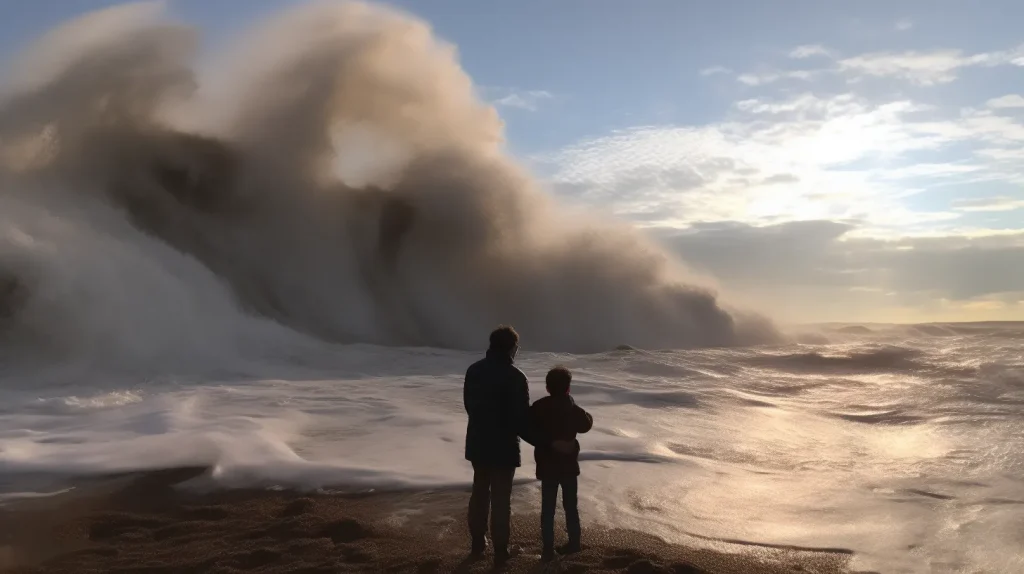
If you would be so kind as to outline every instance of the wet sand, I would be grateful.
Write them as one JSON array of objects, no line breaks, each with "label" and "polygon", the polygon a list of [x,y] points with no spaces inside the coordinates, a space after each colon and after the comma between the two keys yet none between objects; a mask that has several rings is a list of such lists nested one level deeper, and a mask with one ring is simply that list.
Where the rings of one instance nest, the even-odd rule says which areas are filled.
[{"label": "wet sand", "polygon": [[[97,480],[57,496],[19,501],[0,507],[0,572],[66,572],[183,573],[206,572],[417,572],[492,572],[491,555],[476,561],[468,559],[469,537],[463,520],[468,493],[458,490],[357,494],[300,493],[276,490],[251,490],[202,493],[184,491],[174,485],[203,473],[203,469],[180,469]],[[546,564],[539,560],[538,515],[522,512],[514,517],[512,540],[524,550],[505,567],[503,572],[603,572],[709,574],[845,573],[850,554],[842,550],[815,551],[722,543],[711,549],[673,545],[637,531],[584,529],[585,552]]]}]

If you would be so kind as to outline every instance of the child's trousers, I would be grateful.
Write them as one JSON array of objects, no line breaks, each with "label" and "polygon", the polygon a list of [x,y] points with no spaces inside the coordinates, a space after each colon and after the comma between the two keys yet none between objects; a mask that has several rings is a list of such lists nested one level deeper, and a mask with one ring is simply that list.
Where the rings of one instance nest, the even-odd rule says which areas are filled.
[{"label": "child's trousers", "polygon": [[578,480],[576,476],[566,478],[542,480],[541,528],[542,540],[545,549],[552,549],[554,545],[554,520],[558,491],[561,486],[566,526],[570,545],[579,545],[581,538],[581,527],[578,508]]}]

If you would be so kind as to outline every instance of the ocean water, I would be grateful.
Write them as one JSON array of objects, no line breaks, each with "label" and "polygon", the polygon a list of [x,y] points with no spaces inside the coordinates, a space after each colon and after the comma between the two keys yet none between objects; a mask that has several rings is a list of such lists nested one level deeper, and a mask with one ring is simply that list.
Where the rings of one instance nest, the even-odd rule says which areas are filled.
[{"label": "ocean water", "polygon": [[[458,52],[409,15],[365,3],[320,1],[270,16],[218,54],[199,51],[200,30],[162,15],[160,3],[130,4],[84,15],[48,32],[15,57],[0,85],[0,495],[4,500],[57,493],[87,476],[200,464],[212,468],[204,487],[269,486],[363,490],[466,485],[471,477],[463,452],[462,377],[494,325],[510,322],[524,335],[520,363],[540,397],[544,372],[557,362],[574,369],[576,399],[595,416],[595,430],[583,437],[582,511],[586,522],[641,529],[690,544],[720,541],[851,549],[859,568],[887,573],[1024,572],[1024,328],[1021,324],[777,327],[786,320],[739,308],[642,233],[604,216],[568,210],[503,149],[503,124],[458,64]],[[517,504],[538,505],[528,447]]]},{"label": "ocean water", "polygon": [[[531,379],[531,396],[541,397],[545,369],[559,362],[575,371],[573,394],[595,417],[595,429],[582,437],[581,506],[585,522],[642,529],[683,543],[700,544],[703,537],[752,543],[853,550],[855,567],[882,572],[1019,572],[1024,564],[1024,358],[1021,354],[1024,324],[960,325],[820,329],[833,343],[685,351],[627,350],[585,355],[526,352],[518,362]],[[478,353],[421,348],[401,349],[359,345],[281,350],[281,356],[249,361],[201,376],[106,379],[74,372],[74,368],[3,374],[0,384],[0,479],[8,494],[60,490],[71,476],[183,465],[210,465],[218,487],[275,486],[353,490],[436,487],[469,484],[471,472],[462,455],[466,419],[461,404],[462,374]],[[525,445],[519,496],[527,507],[539,504],[529,447]]]}]

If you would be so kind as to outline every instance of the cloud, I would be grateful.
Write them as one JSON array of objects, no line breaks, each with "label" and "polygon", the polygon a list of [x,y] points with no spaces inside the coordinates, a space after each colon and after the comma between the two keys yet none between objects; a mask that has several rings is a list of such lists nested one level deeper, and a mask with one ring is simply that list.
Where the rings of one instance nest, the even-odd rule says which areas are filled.
[{"label": "cloud", "polygon": [[812,79],[821,72],[816,71],[799,70],[794,71],[774,71],[755,74],[756,73],[747,73],[741,74],[736,77],[737,81],[748,86],[760,86],[774,83],[785,80],[794,80],[807,81]]},{"label": "cloud", "polygon": [[902,314],[907,320],[934,320],[937,316],[952,320],[977,317],[979,313],[993,312],[985,317],[1024,319],[1024,282],[1024,231],[1012,232],[992,237],[968,238],[960,237],[908,238],[897,241],[857,238],[850,223],[822,220],[753,227],[739,222],[704,223],[685,230],[655,229],[650,231],[696,270],[717,276],[728,289],[739,297],[778,311],[785,318],[808,321],[849,320],[851,309],[861,313],[859,320],[893,320]]},{"label": "cloud", "polygon": [[991,99],[986,102],[986,106],[990,108],[997,109],[1020,108],[1024,108],[1024,96],[1017,94],[1011,94]]},{"label": "cloud", "polygon": [[900,31],[907,31],[913,29],[914,25],[913,21],[906,19],[902,19],[897,21],[894,25],[895,30]]},{"label": "cloud", "polygon": [[905,80],[922,85],[934,85],[955,81],[959,69],[972,64],[970,59],[959,50],[938,50],[940,51],[891,53],[884,52],[861,55],[838,61],[840,71],[862,75],[881,77],[890,77]]},{"label": "cloud", "polygon": [[966,54],[962,50],[950,49],[922,51],[888,52],[876,52],[843,59],[838,62],[839,70],[848,74],[901,79],[926,86],[948,83],[956,80],[960,71],[965,68],[976,67],[993,67],[1005,65],[1024,66],[1024,44],[1011,50]]},{"label": "cloud", "polygon": [[844,77],[848,82],[859,82],[869,78],[888,78],[901,80],[923,86],[931,86],[950,83],[956,80],[963,69],[975,67],[992,67],[1008,65],[1024,66],[1024,45],[1006,50],[968,54],[958,49],[940,49],[924,51],[908,51],[898,52],[886,51],[866,53],[842,58],[837,52],[823,45],[814,44],[797,46],[788,53],[789,60],[826,59],[826,64],[810,69],[794,69],[735,73],[718,66],[706,69],[710,73],[733,74],[738,82],[751,87],[763,86],[787,80],[810,81],[827,75]]},{"label": "cloud", "polygon": [[1005,189],[1024,186],[1024,116],[1006,111],[1024,105],[1022,96],[986,93],[982,84],[960,95],[971,100],[944,103],[945,90],[907,90],[904,81],[921,87],[953,82],[969,68],[1024,65],[1024,47],[979,53],[954,49],[876,52],[844,56],[821,44],[795,47],[777,69],[757,61],[750,71],[733,72],[723,67],[706,68],[701,76],[728,75],[745,87],[726,113],[710,122],[687,125],[646,125],[580,141],[539,158],[559,194],[631,219],[665,241],[698,271],[719,277],[727,296],[809,321],[831,319],[920,320],[1024,317],[1024,222],[991,214],[1024,208],[1024,198]]},{"label": "cloud", "polygon": [[967,212],[995,212],[1012,211],[1020,209],[1024,209],[1024,199],[1019,199],[1006,196],[997,196],[999,197],[976,198],[970,198],[957,200],[953,202],[954,209]]},{"label": "cloud", "polygon": [[823,46],[819,45],[803,45],[795,48],[789,53],[789,57],[795,59],[805,59],[817,56],[831,56],[831,52]]},{"label": "cloud", "polygon": [[629,217],[637,217],[643,224],[684,226],[703,221],[729,220],[758,225],[804,219],[837,219],[862,221],[858,235],[897,236],[950,227],[968,211],[958,209],[909,207],[905,199],[939,186],[970,185],[976,193],[989,183],[1012,184],[1024,182],[1024,126],[1018,118],[998,115],[987,109],[947,110],[906,99],[879,102],[851,93],[824,96],[807,92],[780,98],[750,98],[736,102],[731,115],[719,122],[700,126],[646,126],[581,141],[539,158],[560,194]]},{"label": "cloud", "polygon": [[825,220],[810,220],[763,226],[756,226],[734,221],[700,223],[683,230],[660,229],[652,230],[653,235],[660,237],[696,269],[713,274],[729,285],[753,285],[781,287],[792,284],[847,286],[850,282],[849,278],[841,277],[829,260],[830,254],[823,247],[837,241],[854,228],[852,224]]},{"label": "cloud", "polygon": [[770,176],[761,181],[762,184],[767,185],[797,183],[801,180],[798,176],[791,174],[776,174],[771,176]]},{"label": "cloud", "polygon": [[[580,141],[535,159],[555,190],[565,198],[630,219],[642,227],[686,229],[707,239],[712,236],[706,222],[722,221],[764,230],[798,221],[828,221],[844,229],[838,243],[881,246],[893,242],[957,236],[975,238],[1017,233],[1024,221],[1008,223],[1013,229],[989,229],[998,219],[989,214],[1019,209],[1019,201],[1007,197],[1007,186],[1024,186],[1024,116],[1003,111],[1018,103],[1017,97],[973,91],[975,105],[945,105],[934,91],[910,92],[894,84],[859,81],[867,77],[900,78],[922,85],[953,78],[967,66],[1013,65],[1020,49],[975,53],[954,50],[879,52],[846,58],[819,44],[793,48],[788,61],[815,64],[814,69],[770,71],[734,76],[748,87],[723,116],[706,124],[642,126]],[[832,273],[837,282],[867,289],[872,283],[849,283],[860,272],[850,269]],[[733,73],[720,67],[705,69],[704,76]]]},{"label": "cloud", "polygon": [[702,76],[727,75],[733,74],[733,71],[728,68],[721,66],[712,66],[707,68],[700,70],[699,74]]},{"label": "cloud", "polygon": [[865,109],[865,102],[852,94],[845,94],[829,97],[821,97],[809,92],[805,92],[786,99],[753,98],[740,101],[735,104],[735,108],[741,111],[761,115],[788,115],[792,117],[816,117],[820,118],[859,113]]},{"label": "cloud", "polygon": [[514,108],[529,111],[536,111],[543,101],[550,100],[555,96],[551,93],[543,90],[530,90],[520,91],[498,88],[491,88],[487,90],[493,94],[492,104],[503,107],[510,108]]}]

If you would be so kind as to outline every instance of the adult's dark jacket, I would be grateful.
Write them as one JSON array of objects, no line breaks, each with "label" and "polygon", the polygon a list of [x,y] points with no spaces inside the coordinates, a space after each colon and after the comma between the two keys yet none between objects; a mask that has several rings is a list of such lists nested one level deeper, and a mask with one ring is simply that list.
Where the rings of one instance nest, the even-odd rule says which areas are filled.
[{"label": "adult's dark jacket", "polygon": [[[592,416],[576,404],[572,395],[545,396],[535,402],[530,409],[532,427],[537,433],[555,440],[576,441],[577,433],[585,433],[592,429],[593,423]],[[537,478],[542,480],[571,478],[580,474],[580,467],[578,462],[579,444],[577,443],[573,453],[560,453],[546,445],[534,449]]]},{"label": "adult's dark jacket", "polygon": [[473,463],[499,467],[517,467],[521,466],[520,438],[537,447],[538,440],[531,432],[529,425],[530,400],[527,376],[515,366],[511,357],[488,351],[486,357],[472,364],[467,370],[464,385],[464,404],[468,417],[465,458]]}]

